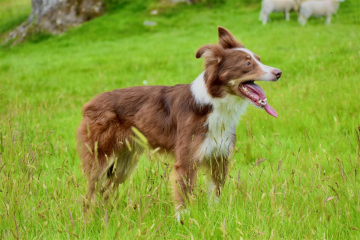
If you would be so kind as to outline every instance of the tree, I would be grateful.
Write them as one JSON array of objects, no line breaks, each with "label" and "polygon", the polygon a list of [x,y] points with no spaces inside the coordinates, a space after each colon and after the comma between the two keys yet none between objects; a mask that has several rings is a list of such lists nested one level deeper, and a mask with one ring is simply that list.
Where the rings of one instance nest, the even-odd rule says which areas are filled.
[{"label": "tree", "polygon": [[28,19],[17,28],[9,34],[7,42],[14,40],[14,44],[22,41],[32,34],[40,32],[45,32],[53,34],[59,34],[65,31],[70,27],[75,26],[101,15],[104,13],[104,7],[103,0],[32,0],[32,11]]}]

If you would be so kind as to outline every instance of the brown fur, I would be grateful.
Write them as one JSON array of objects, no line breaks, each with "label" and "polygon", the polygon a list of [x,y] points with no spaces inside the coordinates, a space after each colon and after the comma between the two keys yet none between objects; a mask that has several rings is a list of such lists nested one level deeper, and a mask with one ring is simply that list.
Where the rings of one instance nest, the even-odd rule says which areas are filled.
[{"label": "brown fur", "polygon": [[[190,173],[194,167],[189,161],[191,154],[203,140],[207,128],[198,127],[205,124],[207,114],[211,111],[211,106],[201,107],[196,105],[189,89],[190,85],[177,85],[172,87],[160,86],[133,87],[125,89],[120,89],[101,94],[85,105],[83,109],[83,120],[78,130],[79,150],[85,172],[89,180],[87,199],[93,198],[95,187],[104,171],[109,168],[108,163],[110,157],[118,157],[120,162],[123,155],[133,155],[125,143],[127,139],[133,148],[137,147],[132,138],[133,134],[131,127],[137,128],[147,139],[151,147],[164,149],[168,152],[174,152],[177,161],[174,167],[178,175],[177,179],[183,191],[185,186],[183,179],[184,175],[195,177]],[[110,174],[116,186],[126,179],[122,176]],[[183,201],[182,196],[177,196],[178,201]]]},{"label": "brown fur", "polygon": [[[207,168],[210,176],[216,187],[216,194],[219,195],[225,180],[228,169],[228,157],[235,143],[235,127],[232,136],[232,144],[225,155],[219,156],[215,153],[213,157],[202,162],[204,156],[197,154],[209,130],[206,124],[209,115],[214,110],[211,104],[197,104],[188,84],[172,86],[147,86],[126,88],[100,94],[89,102],[83,108],[83,119],[77,131],[78,141],[78,150],[88,182],[86,200],[92,200],[98,188],[106,200],[115,188],[128,178],[137,163],[141,148],[134,140],[133,126],[143,134],[152,148],[159,148],[174,155],[176,160],[174,165],[173,184],[175,202],[178,208],[184,206],[193,188],[198,168],[201,164]],[[233,37],[230,32],[223,28],[219,27],[219,45],[205,45],[196,52],[196,58],[205,57],[206,72],[204,77],[207,90],[212,98],[221,98],[229,94],[243,97],[236,86],[230,84],[230,80],[237,79],[237,82],[244,80],[254,79],[257,75],[262,74],[261,70],[254,62],[251,67],[244,65],[248,61],[252,61],[246,52],[231,50],[244,46]]]}]

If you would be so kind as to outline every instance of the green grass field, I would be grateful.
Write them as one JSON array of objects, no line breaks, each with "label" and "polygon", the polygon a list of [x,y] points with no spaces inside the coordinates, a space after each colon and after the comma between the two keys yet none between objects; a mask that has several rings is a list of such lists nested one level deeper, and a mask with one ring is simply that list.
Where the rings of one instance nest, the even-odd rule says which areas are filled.
[{"label": "green grass field", "polygon": [[[360,239],[360,30],[360,4],[349,0],[342,3],[330,26],[323,25],[325,19],[311,19],[305,27],[298,25],[296,13],[292,13],[290,22],[285,21],[282,14],[273,14],[271,23],[263,27],[258,20],[259,4],[247,5],[234,0],[212,9],[203,5],[162,8],[158,15],[152,16],[149,11],[157,6],[151,1],[148,7],[137,8],[132,5],[116,10],[59,36],[39,36],[17,46],[1,45],[0,53],[0,239],[148,239],[254,239]],[[81,107],[97,94],[114,89],[144,84],[145,79],[149,85],[191,83],[203,70],[202,61],[195,59],[195,52],[201,45],[217,42],[217,26],[225,26],[250,49],[259,54],[264,63],[281,69],[283,73],[281,80],[275,83],[260,83],[267,94],[269,103],[276,109],[279,117],[275,119],[263,111],[250,106],[238,126],[237,152],[232,160],[230,174],[219,203],[215,205],[208,201],[205,177],[201,171],[192,204],[182,226],[175,221],[168,178],[172,160],[145,154],[133,176],[119,189],[112,210],[98,203],[89,221],[82,215],[82,203],[86,185],[76,151],[75,131],[81,119]],[[25,19],[30,7],[29,2],[0,0],[1,36]],[[157,21],[157,26],[149,27],[142,25],[145,20]]]}]

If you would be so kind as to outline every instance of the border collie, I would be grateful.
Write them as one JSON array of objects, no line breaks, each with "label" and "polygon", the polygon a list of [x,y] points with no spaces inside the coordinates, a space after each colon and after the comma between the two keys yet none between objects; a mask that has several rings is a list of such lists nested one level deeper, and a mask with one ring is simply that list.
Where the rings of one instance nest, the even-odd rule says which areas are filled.
[{"label": "border collie", "polygon": [[264,91],[253,81],[277,81],[281,76],[282,72],[278,69],[262,64],[260,57],[248,49],[240,42],[225,28],[218,27],[219,44],[204,45],[197,50],[196,58],[205,58],[205,69],[191,84],[181,84],[173,86],[141,86],[118,89],[100,94],[89,102],[83,108],[83,119],[77,131],[78,141],[78,149],[88,181],[88,185],[85,206],[88,206],[88,201],[93,199],[98,190],[104,199],[108,199],[116,188],[128,178],[137,164],[142,148],[136,138],[138,131],[146,138],[149,146],[153,148],[158,148],[175,157],[172,181],[176,211],[184,209],[193,189],[199,167],[206,168],[210,180],[209,187],[218,199],[226,178],[229,162],[229,156],[233,153],[236,137],[235,128],[240,116],[249,104],[265,110],[269,114],[277,118],[276,112],[268,103]]}]

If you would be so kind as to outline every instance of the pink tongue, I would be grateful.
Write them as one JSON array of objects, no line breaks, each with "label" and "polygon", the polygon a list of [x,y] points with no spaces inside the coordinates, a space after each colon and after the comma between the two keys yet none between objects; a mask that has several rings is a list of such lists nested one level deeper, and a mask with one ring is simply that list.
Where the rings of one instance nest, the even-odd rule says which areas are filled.
[{"label": "pink tongue", "polygon": [[277,114],[275,110],[268,104],[266,104],[266,106],[264,108],[266,112],[272,116],[275,116],[273,117],[277,118]]},{"label": "pink tongue", "polygon": [[248,88],[248,91],[249,89],[252,93],[256,93],[260,98],[261,99],[265,99],[266,97],[266,96],[262,88],[258,85],[254,83],[248,83],[243,85]]},{"label": "pink tongue", "polygon": [[[248,84],[244,84],[248,89],[250,92],[254,94],[254,93],[259,96],[259,98],[263,100],[266,99],[266,96],[262,88],[258,85],[254,83],[246,83]],[[277,114],[275,110],[267,103],[264,108],[265,110],[268,114],[277,118]]]}]

